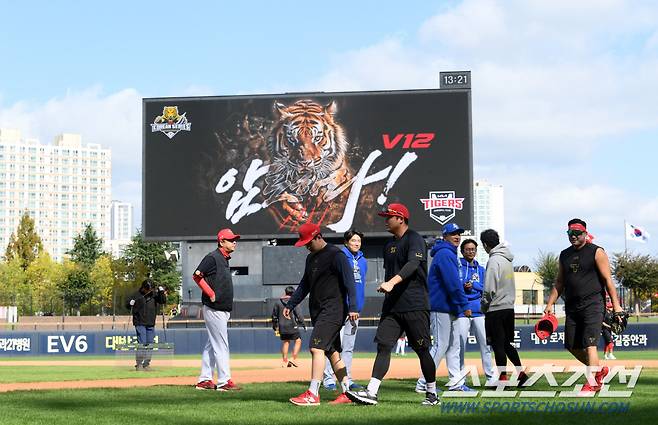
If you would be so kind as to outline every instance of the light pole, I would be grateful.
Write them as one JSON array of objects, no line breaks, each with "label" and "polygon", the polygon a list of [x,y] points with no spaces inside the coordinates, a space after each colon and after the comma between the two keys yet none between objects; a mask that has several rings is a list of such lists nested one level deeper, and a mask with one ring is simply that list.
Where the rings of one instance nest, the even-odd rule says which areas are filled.
[{"label": "light pole", "polygon": [[[534,290],[534,284],[536,284],[538,280],[534,279],[532,284],[531,285],[531,294],[532,312],[533,316],[536,312],[536,307],[537,299],[536,294]],[[530,310],[530,307],[527,309]]]},{"label": "light pole", "polygon": [[66,307],[65,300],[65,295],[63,291],[62,294],[62,330],[64,329],[65,313],[65,305]]},{"label": "light pole", "polygon": [[116,285],[113,285],[113,292],[112,296],[113,300],[112,310],[113,308],[112,317],[112,330],[116,329],[115,328],[116,307]]}]

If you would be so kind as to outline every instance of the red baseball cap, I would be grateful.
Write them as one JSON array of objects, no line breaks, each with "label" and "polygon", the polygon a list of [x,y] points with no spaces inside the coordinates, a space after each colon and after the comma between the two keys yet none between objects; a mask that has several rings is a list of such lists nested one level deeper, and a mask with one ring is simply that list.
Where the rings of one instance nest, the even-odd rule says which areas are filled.
[{"label": "red baseball cap", "polygon": [[400,203],[391,203],[382,211],[377,214],[383,217],[388,217],[395,216],[404,218],[408,220],[410,215],[408,208],[404,205]]},{"label": "red baseball cap", "polygon": [[223,240],[227,240],[231,241],[240,239],[240,235],[233,233],[232,229],[226,228],[220,230],[217,235],[217,240],[219,241]]},{"label": "red baseball cap", "polygon": [[298,228],[299,237],[298,241],[294,244],[297,248],[305,245],[311,241],[314,237],[321,233],[320,226],[316,224],[308,222],[302,225]]}]

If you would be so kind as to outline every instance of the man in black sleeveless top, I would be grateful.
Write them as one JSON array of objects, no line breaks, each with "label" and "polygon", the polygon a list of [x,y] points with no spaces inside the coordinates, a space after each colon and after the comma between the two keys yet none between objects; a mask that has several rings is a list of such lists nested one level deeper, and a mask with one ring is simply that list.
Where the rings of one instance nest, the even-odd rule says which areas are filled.
[{"label": "man in black sleeveless top", "polygon": [[306,259],[306,264],[303,278],[288,302],[283,312],[284,316],[289,319],[291,311],[309,294],[309,308],[313,329],[310,340],[310,349],[312,356],[311,381],[308,391],[290,399],[291,403],[301,406],[312,406],[320,404],[319,391],[325,364],[325,356],[329,359],[337,379],[341,384],[342,392],[331,404],[351,403],[344,393],[350,388],[345,365],[340,356],[341,349],[340,332],[347,318],[354,323],[360,316],[356,304],[356,291],[352,266],[339,248],[326,242],[321,235],[319,226],[312,223],[305,223],[299,227],[299,239],[294,245],[299,247],[304,246],[311,252]]},{"label": "man in black sleeveless top", "polygon": [[440,404],[436,392],[436,367],[429,350],[431,345],[429,311],[430,307],[427,283],[427,248],[422,236],[408,227],[409,212],[405,204],[391,203],[385,210],[379,213],[385,220],[386,230],[395,237],[384,247],[384,257],[385,281],[379,286],[378,291],[385,294],[382,312],[375,339],[378,347],[370,381],[366,389],[359,391],[348,391],[347,395],[351,400],[364,405],[374,405],[378,403],[377,396],[380,384],[389,368],[392,348],[404,332],[407,336],[409,344],[419,357],[422,372],[426,382],[426,398],[420,403],[428,407]]},{"label": "man in black sleeveless top", "polygon": [[602,248],[592,243],[583,220],[575,218],[568,222],[568,235],[571,246],[561,252],[559,259],[559,269],[558,276],[547,303],[544,314],[552,314],[554,304],[560,295],[564,294],[566,315],[565,324],[565,347],[582,363],[588,366],[588,376],[596,368],[594,383],[587,382],[582,388],[582,392],[594,392],[600,390],[603,379],[609,370],[605,366],[599,369],[597,347],[600,336],[605,304],[606,291],[610,295],[615,313],[621,310],[615,287],[612,281],[608,256]]},{"label": "man in black sleeveless top", "polygon": [[[196,388],[202,390],[217,390],[222,391],[239,390],[231,378],[229,359],[228,324],[233,305],[233,286],[229,263],[231,253],[235,251],[240,235],[236,234],[228,227],[219,231],[217,236],[218,244],[216,249],[206,255],[198,266],[193,275],[193,279],[201,289],[202,293],[203,315],[208,333],[208,339],[202,353],[202,368]],[[216,386],[213,382],[213,369],[217,370],[218,381]]]}]

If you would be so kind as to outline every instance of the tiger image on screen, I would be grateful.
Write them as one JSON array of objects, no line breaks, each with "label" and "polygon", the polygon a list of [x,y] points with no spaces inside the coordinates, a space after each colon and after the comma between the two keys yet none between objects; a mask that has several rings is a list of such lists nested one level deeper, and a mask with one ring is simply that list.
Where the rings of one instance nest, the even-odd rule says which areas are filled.
[{"label": "tiger image on screen", "polygon": [[178,106],[165,106],[163,109],[163,115],[155,117],[154,123],[161,123],[166,122],[169,124],[177,123],[182,119],[178,112]]},{"label": "tiger image on screen", "polygon": [[342,208],[331,208],[331,203],[344,201],[352,181],[352,173],[346,158],[348,144],[343,127],[334,119],[338,108],[334,101],[324,106],[310,100],[299,100],[289,106],[275,101],[273,107],[276,121],[267,142],[271,162],[263,190],[264,204],[273,215],[281,227],[285,226],[292,227],[305,221],[322,222],[339,219],[342,214]]}]

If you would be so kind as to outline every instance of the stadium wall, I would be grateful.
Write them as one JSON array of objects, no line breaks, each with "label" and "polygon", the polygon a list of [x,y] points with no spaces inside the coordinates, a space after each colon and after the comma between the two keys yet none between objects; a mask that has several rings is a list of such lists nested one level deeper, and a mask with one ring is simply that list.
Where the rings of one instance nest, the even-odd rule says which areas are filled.
[{"label": "stadium wall", "polygon": [[[15,332],[0,332],[0,357],[15,356],[98,355],[110,355],[115,353],[117,347],[137,343],[134,333],[122,331],[76,332]],[[271,329],[233,328],[229,330],[231,353],[279,353],[280,342]],[[165,334],[160,328],[156,333],[156,343],[174,343],[174,354],[200,354],[207,338],[206,329],[200,329],[168,329]],[[616,350],[635,350],[658,349],[658,324],[629,324],[625,334],[614,337]],[[539,341],[534,333],[533,326],[524,325],[517,327],[515,343],[520,350],[563,350],[564,332],[562,325],[548,340]],[[376,352],[376,346],[373,341],[376,327],[361,327],[358,332],[355,352]],[[478,351],[473,337],[469,337],[467,351]],[[307,346],[311,331],[301,332],[305,348]]]}]

